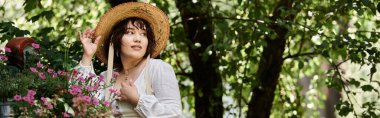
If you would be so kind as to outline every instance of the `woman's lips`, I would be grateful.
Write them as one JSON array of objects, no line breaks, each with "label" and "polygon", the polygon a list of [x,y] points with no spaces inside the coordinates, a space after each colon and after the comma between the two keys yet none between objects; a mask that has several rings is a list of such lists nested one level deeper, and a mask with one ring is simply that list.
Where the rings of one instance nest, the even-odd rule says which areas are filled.
[{"label": "woman's lips", "polygon": [[139,50],[143,48],[139,45],[134,45],[130,47],[135,50]]}]

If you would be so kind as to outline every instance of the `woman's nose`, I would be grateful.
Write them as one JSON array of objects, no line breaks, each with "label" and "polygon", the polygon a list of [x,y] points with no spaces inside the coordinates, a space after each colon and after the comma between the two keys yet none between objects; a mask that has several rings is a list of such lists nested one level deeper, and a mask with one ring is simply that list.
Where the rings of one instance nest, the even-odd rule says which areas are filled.
[{"label": "woman's nose", "polygon": [[136,42],[141,42],[141,36],[137,35],[135,35],[133,41]]}]

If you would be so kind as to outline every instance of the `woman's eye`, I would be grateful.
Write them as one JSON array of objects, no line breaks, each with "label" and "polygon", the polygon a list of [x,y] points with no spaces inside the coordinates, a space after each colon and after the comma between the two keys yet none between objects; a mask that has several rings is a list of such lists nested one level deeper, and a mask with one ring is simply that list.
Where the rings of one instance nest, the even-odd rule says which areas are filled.
[{"label": "woman's eye", "polygon": [[141,33],[142,36],[146,36],[146,33]]},{"label": "woman's eye", "polygon": [[126,31],[126,34],[135,34],[131,31]]}]

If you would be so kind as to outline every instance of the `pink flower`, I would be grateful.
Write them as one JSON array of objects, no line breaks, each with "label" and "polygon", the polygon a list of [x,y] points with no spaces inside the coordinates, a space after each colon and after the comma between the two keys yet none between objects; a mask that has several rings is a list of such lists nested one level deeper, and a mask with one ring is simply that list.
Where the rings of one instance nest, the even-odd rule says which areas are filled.
[{"label": "pink flower", "polygon": [[2,60],[7,61],[8,59],[8,57],[6,56],[0,56],[0,60]]},{"label": "pink flower", "polygon": [[28,90],[27,96],[34,96],[36,93],[36,91],[32,90]]},{"label": "pink flower", "polygon": [[12,52],[10,48],[6,47],[5,48],[5,52],[10,52],[8,53]]},{"label": "pink flower", "polygon": [[70,114],[66,112],[62,112],[63,117],[68,118],[66,117],[70,117]]},{"label": "pink flower", "polygon": [[44,104],[48,102],[46,98],[44,97],[39,98],[42,100]]},{"label": "pink flower", "polygon": [[22,100],[22,96],[17,94],[18,95],[16,95],[12,98],[16,101],[21,101]]},{"label": "pink flower", "polygon": [[91,98],[88,96],[83,96],[82,98],[85,102],[89,104],[90,102],[91,104]]},{"label": "pink flower", "polygon": [[23,100],[27,102],[31,100],[30,99],[28,96],[25,96],[21,98],[23,99]]},{"label": "pink flower", "polygon": [[72,95],[76,95],[77,93],[77,92],[73,90],[69,90],[69,93]]},{"label": "pink flower", "polygon": [[40,108],[35,111],[38,116],[42,116],[43,112],[44,111]]},{"label": "pink flower", "polygon": [[60,70],[56,73],[59,75],[65,75],[65,72],[61,70]]},{"label": "pink flower", "polygon": [[98,105],[99,103],[99,102],[96,98],[92,98],[94,99],[92,100],[94,105]]},{"label": "pink flower", "polygon": [[49,102],[48,102],[47,98],[42,97],[40,98],[43,102],[43,103],[47,108],[48,109],[53,109],[53,105]]},{"label": "pink flower", "polygon": [[110,88],[109,91],[112,93],[116,94],[117,90],[115,89]]},{"label": "pink flower", "polygon": [[71,87],[72,89],[77,91],[81,90],[81,86],[79,85],[72,85]]},{"label": "pink flower", "polygon": [[32,67],[29,69],[33,72],[37,73],[38,72],[36,68]]},{"label": "pink flower", "polygon": [[53,109],[53,105],[52,104],[48,102],[48,103],[45,104],[46,108],[49,109]]},{"label": "pink flower", "polygon": [[100,75],[99,78],[99,82],[105,82],[105,79],[103,75]]},{"label": "pink flower", "polygon": [[28,92],[26,96],[22,97],[22,101],[23,99],[24,101],[29,103],[30,105],[34,105],[35,104],[34,99],[34,95],[37,93],[33,90],[28,90]]},{"label": "pink flower", "polygon": [[42,73],[40,73],[38,74],[41,79],[46,79],[46,76]]},{"label": "pink flower", "polygon": [[55,73],[51,76],[54,78],[58,76],[58,75],[59,74]]},{"label": "pink flower", "polygon": [[31,105],[35,105],[35,104],[34,100],[31,100],[27,102]]},{"label": "pink flower", "polygon": [[51,74],[55,72],[53,69],[48,68],[47,72]]},{"label": "pink flower", "polygon": [[3,59],[1,60],[7,61],[8,59],[8,57],[7,56],[3,56]]},{"label": "pink flower", "polygon": [[89,77],[91,78],[96,76],[97,75],[93,73],[89,73]]},{"label": "pink flower", "polygon": [[96,87],[94,86],[86,86],[86,90],[89,91],[95,91],[96,89]]},{"label": "pink flower", "polygon": [[82,92],[81,87],[82,86],[76,85],[72,85],[70,90],[69,91],[70,94],[75,95]]},{"label": "pink flower", "polygon": [[94,91],[98,90],[98,86],[96,85],[94,86],[93,87],[92,85],[91,90]]},{"label": "pink flower", "polygon": [[36,49],[40,48],[40,45],[36,43],[32,43],[32,47]]},{"label": "pink flower", "polygon": [[22,98],[26,103],[27,101],[30,105],[34,105],[35,104],[34,99],[35,98],[30,96],[26,96]]},{"label": "pink flower", "polygon": [[108,101],[103,101],[103,105],[108,106],[110,106],[110,102]]},{"label": "pink flower", "polygon": [[44,66],[42,63],[38,62],[37,65],[38,67],[43,68]]},{"label": "pink flower", "polygon": [[80,82],[85,82],[86,81],[85,78],[84,78],[81,76],[79,77],[78,78]]}]

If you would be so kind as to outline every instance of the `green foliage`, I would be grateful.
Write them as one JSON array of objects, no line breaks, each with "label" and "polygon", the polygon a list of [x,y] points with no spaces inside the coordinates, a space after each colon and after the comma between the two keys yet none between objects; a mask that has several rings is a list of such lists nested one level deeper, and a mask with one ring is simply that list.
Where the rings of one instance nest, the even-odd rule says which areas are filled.
[{"label": "green foliage", "polygon": [[22,30],[16,27],[15,27],[13,22],[0,22],[0,37],[1,35],[0,39],[0,43],[4,43],[5,41],[10,39],[14,37],[24,36],[28,34],[30,34],[30,32],[26,30]]},{"label": "green foliage", "polygon": [[[259,68],[260,60],[264,48],[268,45],[264,38],[275,39],[282,36],[287,42],[283,57],[284,58],[280,77],[274,98],[271,117],[320,117],[318,110],[324,108],[324,100],[328,99],[324,89],[328,88],[334,88],[343,93],[344,97],[335,107],[339,116],[376,117],[379,109],[375,100],[363,100],[363,102],[356,103],[351,100],[355,95],[366,94],[378,99],[378,79],[375,75],[378,69],[377,65],[380,61],[379,40],[380,36],[378,14],[380,10],[380,2],[372,0],[348,0],[296,1],[291,10],[282,12],[284,14],[272,14],[281,0],[235,0],[229,1],[196,1],[198,5],[204,2],[210,2],[211,6],[200,9],[194,9],[194,14],[204,10],[210,12],[212,16],[205,16],[213,21],[212,27],[214,34],[213,43],[202,56],[207,59],[210,54],[216,54],[218,63],[214,65],[223,80],[224,91],[216,91],[217,94],[222,94],[225,99],[225,116],[244,117],[248,109],[252,87],[261,85],[256,78]],[[41,45],[42,61],[49,64],[53,68],[70,68],[76,65],[83,52],[80,43],[76,37],[76,33],[88,27],[94,28],[99,18],[109,7],[105,1],[46,0],[26,0],[23,7],[25,16],[29,24],[25,22],[0,20],[0,42],[4,42],[16,36],[33,36]],[[173,0],[149,0],[169,15],[171,26],[171,34],[166,50],[159,57],[173,66],[180,84],[182,100],[186,114],[194,115],[194,87],[191,77],[192,69],[187,52],[200,46],[194,45],[189,41],[184,28],[181,24],[182,20]],[[341,65],[350,64],[357,64],[362,67],[369,66],[368,72],[359,77],[347,77],[345,71],[349,69]],[[272,28],[273,23],[290,31],[286,34],[278,34]],[[98,60],[94,60],[94,65],[98,72],[106,69]],[[300,85],[300,81],[309,80],[307,85]],[[272,16],[279,15],[279,20],[273,21]],[[288,20],[287,16],[295,16],[294,20]]]},{"label": "green foliage", "polygon": [[346,101],[339,103],[336,105],[336,109],[339,110],[339,115],[345,117],[343,116],[347,116],[350,112],[353,112],[354,108],[353,110],[353,105],[348,102],[349,101]]}]

